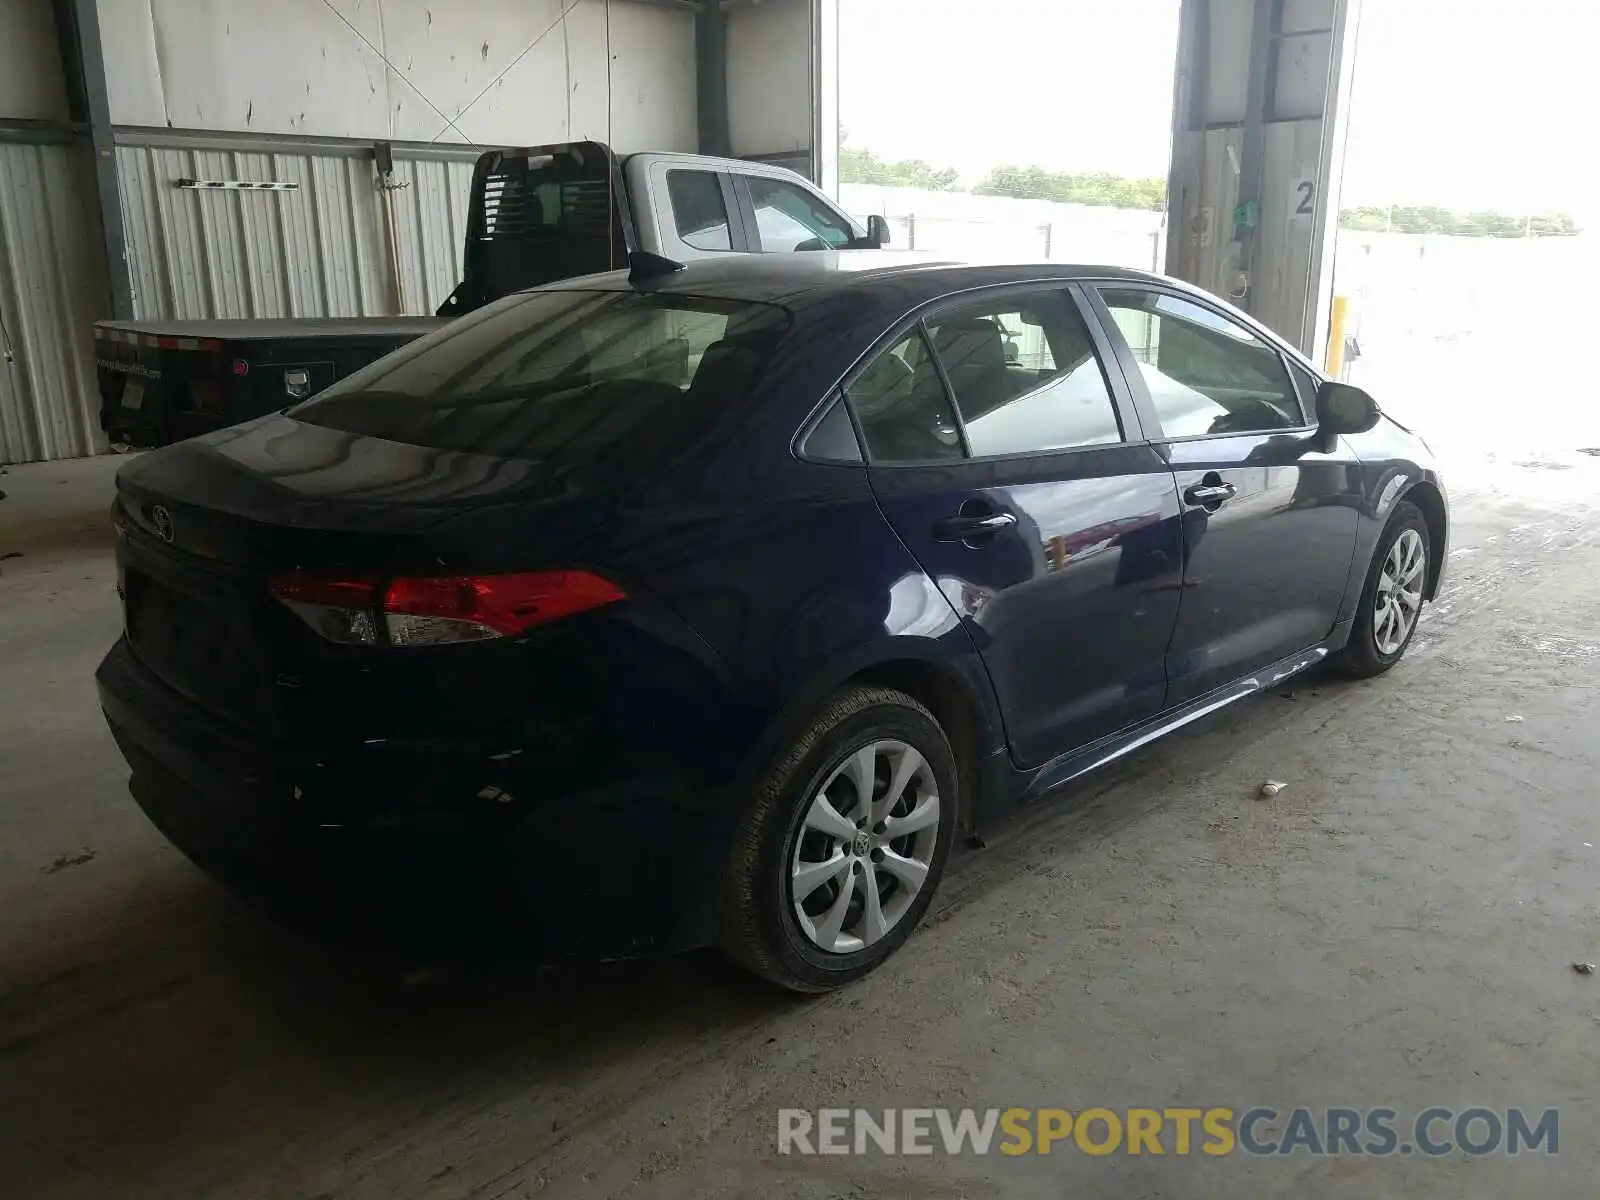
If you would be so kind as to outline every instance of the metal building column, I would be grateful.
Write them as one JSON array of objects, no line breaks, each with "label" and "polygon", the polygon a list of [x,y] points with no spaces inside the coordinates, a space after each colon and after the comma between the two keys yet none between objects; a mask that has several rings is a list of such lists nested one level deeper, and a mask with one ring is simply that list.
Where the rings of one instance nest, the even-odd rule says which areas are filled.
[{"label": "metal building column", "polygon": [[712,1],[701,6],[695,17],[695,43],[697,107],[697,139],[699,153],[725,157],[731,153],[730,144],[727,69],[727,18],[720,3]]},{"label": "metal building column", "polygon": [[111,313],[117,319],[133,317],[131,275],[127,257],[117,164],[109,106],[97,0],[52,0],[72,119],[88,127],[98,193],[98,205],[108,273]]},{"label": "metal building column", "polygon": [[839,145],[839,0],[812,0],[811,14],[813,135],[812,177],[827,194],[837,198],[839,183],[838,175]]},{"label": "metal building column", "polygon": [[1274,97],[1275,38],[1281,27],[1285,0],[1254,0],[1251,23],[1245,110],[1238,159],[1238,191],[1233,223],[1236,277],[1232,290],[1242,296],[1242,306],[1259,318],[1258,298],[1250,282],[1260,240],[1260,215],[1263,197],[1265,126]]},{"label": "metal building column", "polygon": [[1333,313],[1335,252],[1339,221],[1343,171],[1348,135],[1351,91],[1353,83],[1361,0],[1344,0],[1336,5],[1329,34],[1335,53],[1329,68],[1328,90],[1320,132],[1318,178],[1322,181],[1315,198],[1316,210],[1309,265],[1311,288],[1305,308],[1299,344],[1319,363],[1327,363]]},{"label": "metal building column", "polygon": [[1332,281],[1332,258],[1359,0],[1183,0],[1175,87],[1173,154],[1169,179],[1170,225],[1167,271],[1231,299],[1313,355],[1320,355],[1326,340]]}]

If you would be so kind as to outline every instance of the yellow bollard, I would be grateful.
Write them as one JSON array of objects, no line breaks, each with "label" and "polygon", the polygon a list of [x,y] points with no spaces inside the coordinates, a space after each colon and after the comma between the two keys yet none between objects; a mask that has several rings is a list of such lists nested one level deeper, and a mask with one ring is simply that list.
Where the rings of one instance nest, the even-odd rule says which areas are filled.
[{"label": "yellow bollard", "polygon": [[1331,306],[1330,325],[1325,364],[1328,374],[1335,380],[1342,379],[1344,365],[1345,345],[1345,334],[1348,318],[1350,301],[1348,296],[1334,295]]}]

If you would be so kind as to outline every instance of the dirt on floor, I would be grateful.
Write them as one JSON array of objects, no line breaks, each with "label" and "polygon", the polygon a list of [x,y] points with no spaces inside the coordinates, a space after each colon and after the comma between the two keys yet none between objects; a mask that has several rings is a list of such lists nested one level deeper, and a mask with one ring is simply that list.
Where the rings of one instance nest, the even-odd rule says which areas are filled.
[{"label": "dirt on floor", "polygon": [[[162,840],[125,794],[126,772],[96,709],[91,672],[120,627],[104,513],[114,461],[12,469],[1,481],[0,593],[0,1177],[9,1196],[513,1197],[1408,1196],[1591,1196],[1600,1101],[1600,977],[1573,968],[1600,958],[1600,815],[1593,782],[1600,755],[1600,460],[1572,455],[1499,463],[1456,480],[1449,582],[1400,667],[1364,685],[1310,675],[1142,752],[1025,814],[985,849],[958,856],[931,918],[890,965],[846,992],[809,1000],[774,994],[706,955],[654,963],[464,971],[305,943],[241,909]],[[780,1109],[1090,1108],[1276,1108],[1257,1136],[1281,1137],[1290,1109],[1393,1108],[1402,1135],[1425,1108],[1559,1111],[1559,1153],[1216,1156],[1192,1153],[1086,1155],[1069,1137],[1047,1155],[779,1156]]]}]

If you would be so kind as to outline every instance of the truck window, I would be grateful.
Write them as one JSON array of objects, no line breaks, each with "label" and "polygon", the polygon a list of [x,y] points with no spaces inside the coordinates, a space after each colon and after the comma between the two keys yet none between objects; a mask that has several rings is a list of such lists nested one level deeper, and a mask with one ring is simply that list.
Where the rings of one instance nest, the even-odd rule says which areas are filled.
[{"label": "truck window", "polygon": [[845,219],[808,190],[791,183],[762,176],[745,175],[757,223],[761,251],[772,252],[836,249],[844,247],[852,240],[854,233]]},{"label": "truck window", "polygon": [[677,295],[564,290],[526,293],[504,298],[345,378],[291,412],[297,420],[419,446],[618,471],[661,461],[743,400],[790,323],[787,310],[767,304]]},{"label": "truck window", "polygon": [[678,238],[693,248],[712,251],[732,249],[728,216],[720,183],[714,172],[696,170],[672,170],[667,173],[667,187]]}]

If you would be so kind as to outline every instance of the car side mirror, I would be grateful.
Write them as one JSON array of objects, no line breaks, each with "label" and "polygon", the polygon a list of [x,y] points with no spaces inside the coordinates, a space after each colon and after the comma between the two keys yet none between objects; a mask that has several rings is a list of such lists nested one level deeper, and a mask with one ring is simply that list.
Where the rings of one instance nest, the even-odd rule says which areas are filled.
[{"label": "car side mirror", "polygon": [[1321,384],[1317,392],[1316,407],[1319,432],[1328,435],[1359,434],[1371,430],[1379,419],[1380,411],[1375,400],[1364,390],[1344,383],[1329,381]]},{"label": "car side mirror", "polygon": [[875,248],[881,248],[887,246],[891,243],[891,232],[886,218],[879,214],[873,214],[867,217],[867,241]]}]

